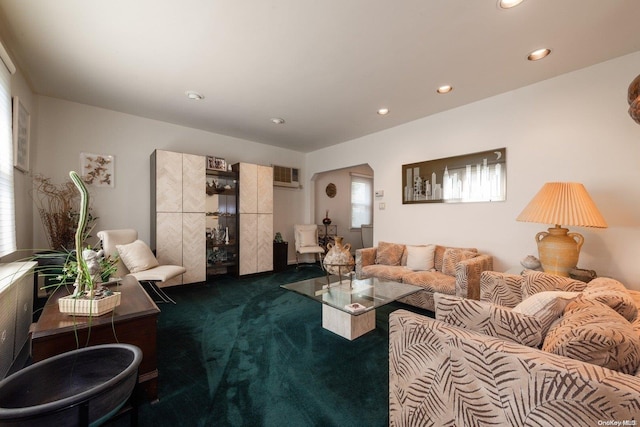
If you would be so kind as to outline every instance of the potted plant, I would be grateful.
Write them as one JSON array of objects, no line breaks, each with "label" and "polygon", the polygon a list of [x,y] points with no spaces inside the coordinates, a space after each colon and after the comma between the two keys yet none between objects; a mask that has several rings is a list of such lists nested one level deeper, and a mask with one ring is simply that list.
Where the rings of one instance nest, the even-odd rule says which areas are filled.
[{"label": "potted plant", "polygon": [[[60,312],[79,315],[100,315],[110,312],[120,303],[120,292],[113,292],[109,289],[100,285],[103,273],[108,274],[115,271],[117,259],[104,258],[104,251],[95,251],[89,247],[84,248],[83,243],[87,233],[87,227],[89,220],[89,194],[84,182],[75,171],[71,171],[69,175],[73,183],[80,192],[80,208],[78,214],[78,221],[74,239],[76,257],[67,261],[63,269],[63,273],[60,277],[62,283],[75,274],[74,293],[58,300]],[[101,270],[106,266],[106,272]]]}]

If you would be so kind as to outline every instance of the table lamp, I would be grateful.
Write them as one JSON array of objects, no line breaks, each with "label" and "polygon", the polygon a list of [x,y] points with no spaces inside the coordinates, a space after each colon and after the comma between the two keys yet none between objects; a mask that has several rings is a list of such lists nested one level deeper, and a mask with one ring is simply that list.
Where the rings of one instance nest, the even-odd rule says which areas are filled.
[{"label": "table lamp", "polygon": [[538,247],[539,257],[544,271],[553,274],[568,277],[569,271],[577,266],[580,250],[584,241],[583,236],[577,233],[569,233],[567,228],[562,228],[561,224],[567,226],[606,228],[607,224],[583,185],[579,183],[550,182],[545,184],[520,214],[516,221],[543,223],[556,225],[545,232],[536,233],[535,239]]}]

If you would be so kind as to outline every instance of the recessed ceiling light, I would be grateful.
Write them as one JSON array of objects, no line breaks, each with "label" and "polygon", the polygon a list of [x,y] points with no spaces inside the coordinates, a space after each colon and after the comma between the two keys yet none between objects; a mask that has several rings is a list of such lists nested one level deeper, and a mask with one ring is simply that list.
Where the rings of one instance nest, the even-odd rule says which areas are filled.
[{"label": "recessed ceiling light", "polygon": [[443,85],[438,88],[437,91],[440,94],[445,94],[451,92],[453,89],[454,88],[450,85]]},{"label": "recessed ceiling light", "polygon": [[525,0],[498,0],[498,7],[503,9],[507,9],[512,8],[522,3]]},{"label": "recessed ceiling light", "polygon": [[389,113],[389,109],[387,108],[380,108],[377,112],[378,115],[387,115]]},{"label": "recessed ceiling light", "polygon": [[550,54],[551,50],[547,48],[542,48],[534,51],[530,53],[526,58],[530,61],[536,61],[544,58]]},{"label": "recessed ceiling light", "polygon": [[270,121],[275,124],[284,124],[285,122],[285,120],[281,118],[271,118]]},{"label": "recessed ceiling light", "polygon": [[186,91],[185,93],[187,97],[191,100],[200,100],[204,99],[204,96],[197,92],[193,91]]}]

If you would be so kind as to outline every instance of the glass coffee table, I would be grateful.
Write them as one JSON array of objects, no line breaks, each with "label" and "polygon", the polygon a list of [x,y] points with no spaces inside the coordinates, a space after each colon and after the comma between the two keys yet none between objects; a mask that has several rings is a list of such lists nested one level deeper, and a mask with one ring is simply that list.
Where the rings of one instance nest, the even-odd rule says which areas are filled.
[{"label": "glass coffee table", "polygon": [[322,303],[322,324],[324,328],[350,340],[357,338],[370,331],[375,329],[375,309],[421,290],[418,286],[373,278],[358,280],[334,276],[325,276],[301,281],[280,286],[285,289],[290,290]]}]

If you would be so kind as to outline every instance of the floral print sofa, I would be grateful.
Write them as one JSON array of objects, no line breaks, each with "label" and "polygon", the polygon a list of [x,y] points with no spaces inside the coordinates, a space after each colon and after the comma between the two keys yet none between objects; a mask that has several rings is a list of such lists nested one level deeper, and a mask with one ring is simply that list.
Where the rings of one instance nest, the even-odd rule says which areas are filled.
[{"label": "floral print sofa", "polygon": [[397,243],[379,242],[377,247],[365,248],[356,250],[355,262],[356,278],[361,279],[372,277],[411,284],[422,287],[421,291],[399,300],[405,303],[428,310],[434,311],[434,305],[433,294],[436,292],[475,299],[480,298],[480,273],[484,271],[493,269],[493,256],[479,253],[476,248],[457,248],[438,245],[406,245]]},{"label": "floral print sofa", "polygon": [[522,276],[487,271],[482,274],[481,301],[475,301],[436,293],[436,320],[400,309],[390,314],[389,397],[389,425],[394,426],[548,426],[569,425],[590,426],[613,425],[638,425],[640,419],[640,292],[626,290],[622,284],[610,278],[601,278],[585,283],[540,272],[526,271]]}]

